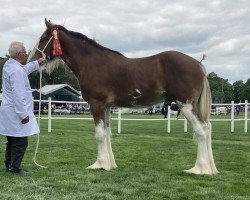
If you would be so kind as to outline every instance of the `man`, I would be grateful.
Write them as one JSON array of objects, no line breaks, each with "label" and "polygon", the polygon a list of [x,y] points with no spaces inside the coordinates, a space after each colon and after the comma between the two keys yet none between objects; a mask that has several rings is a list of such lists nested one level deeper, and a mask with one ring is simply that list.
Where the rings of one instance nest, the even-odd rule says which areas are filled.
[{"label": "man", "polygon": [[167,101],[164,101],[164,104],[163,104],[161,112],[164,116],[164,118],[167,118],[168,110],[168,106]]},{"label": "man", "polygon": [[29,74],[34,71],[39,69],[39,65],[45,62],[45,58],[40,58],[39,60],[31,62],[25,65],[27,58],[26,50],[23,43],[19,42],[12,42],[9,47],[9,52],[10,58],[6,62],[3,67],[2,74],[2,101],[0,109],[0,134],[6,136],[7,140],[6,146],[5,159],[6,172],[10,172],[24,175],[28,173],[20,168],[23,157],[26,149],[28,145],[28,136],[36,134],[40,132],[36,119],[33,113],[33,98],[28,77]]}]

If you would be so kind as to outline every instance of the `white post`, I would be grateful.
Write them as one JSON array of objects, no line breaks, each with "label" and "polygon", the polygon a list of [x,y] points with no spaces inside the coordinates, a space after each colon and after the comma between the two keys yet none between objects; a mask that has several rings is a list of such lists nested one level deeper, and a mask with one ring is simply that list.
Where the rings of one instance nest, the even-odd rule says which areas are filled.
[{"label": "white post", "polygon": [[118,132],[120,135],[121,131],[121,108],[118,108]]},{"label": "white post", "polygon": [[168,110],[167,119],[167,133],[170,133],[170,113],[171,109],[170,111],[170,106],[168,106]]},{"label": "white post", "polygon": [[231,132],[234,132],[234,101],[231,101]]},{"label": "white post", "polygon": [[51,97],[49,97],[48,100],[48,131],[50,134],[51,130]]},{"label": "white post", "polygon": [[184,116],[184,133],[187,133],[187,120]]},{"label": "white post", "polygon": [[247,133],[247,127],[248,117],[247,113],[248,115],[248,100],[245,100],[245,119],[244,128],[244,132]]}]

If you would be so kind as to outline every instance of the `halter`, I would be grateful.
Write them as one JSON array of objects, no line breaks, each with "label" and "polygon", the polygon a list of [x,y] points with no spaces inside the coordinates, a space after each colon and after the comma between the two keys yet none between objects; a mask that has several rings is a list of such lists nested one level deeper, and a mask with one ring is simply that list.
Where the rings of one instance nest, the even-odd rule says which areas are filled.
[{"label": "halter", "polygon": [[52,35],[42,50],[41,50],[37,47],[34,48],[39,51],[45,59],[46,57],[46,56],[44,52],[51,40],[53,39],[53,56],[58,57],[56,56],[60,56],[62,55],[62,51],[61,46],[59,39],[59,33],[58,28],[53,28],[51,32],[51,36]]},{"label": "halter", "polygon": [[46,54],[44,52],[51,40],[52,40],[53,36],[54,35],[52,35],[42,50],[41,50],[37,47],[34,48],[41,53],[44,58],[46,58]]}]

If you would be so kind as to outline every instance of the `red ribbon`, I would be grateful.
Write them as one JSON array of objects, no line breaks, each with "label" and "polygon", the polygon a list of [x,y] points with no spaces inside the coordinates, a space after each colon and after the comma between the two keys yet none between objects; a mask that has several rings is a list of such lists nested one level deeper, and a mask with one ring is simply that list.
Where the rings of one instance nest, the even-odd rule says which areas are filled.
[{"label": "red ribbon", "polygon": [[53,38],[53,56],[60,56],[62,55],[62,51],[58,35],[59,35],[58,29],[54,29],[52,32]]}]

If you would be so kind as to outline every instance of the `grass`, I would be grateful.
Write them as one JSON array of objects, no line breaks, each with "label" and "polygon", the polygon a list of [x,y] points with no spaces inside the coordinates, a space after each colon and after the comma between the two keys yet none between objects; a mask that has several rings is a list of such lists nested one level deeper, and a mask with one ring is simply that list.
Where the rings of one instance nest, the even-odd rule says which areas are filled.
[{"label": "grass", "polygon": [[[188,126],[188,133],[183,133],[183,121],[171,121],[171,134],[166,134],[166,123],[162,121],[123,121],[122,126],[122,134],[117,134],[117,122],[112,120],[112,129],[113,133],[112,144],[118,168],[110,171],[84,169],[96,160],[97,150],[94,135],[94,126],[92,121],[74,120],[52,120],[52,133],[47,133],[47,122],[42,120],[39,151],[37,159],[39,164],[46,165],[47,169],[38,168],[31,160],[33,156],[36,143],[36,136],[29,137],[29,146],[23,162],[23,168],[33,172],[30,176],[13,175],[5,172],[3,166],[0,174],[1,178],[0,185],[1,191],[0,200],[10,199],[41,200],[50,199],[71,200],[88,199],[92,200],[99,199],[129,200],[144,199],[157,199],[212,199],[241,200],[250,199],[250,150],[250,135],[243,132],[243,122],[235,122],[235,133],[230,133],[230,122],[213,122],[213,146],[215,162],[220,173],[214,176],[203,175],[199,176],[187,174],[181,171],[193,167],[196,156],[196,146],[193,140],[193,136],[190,126]],[[0,161],[3,165],[5,146],[5,138],[0,136]],[[140,115],[126,115],[126,118],[143,117],[149,117]],[[156,115],[152,117],[163,117]]]}]

